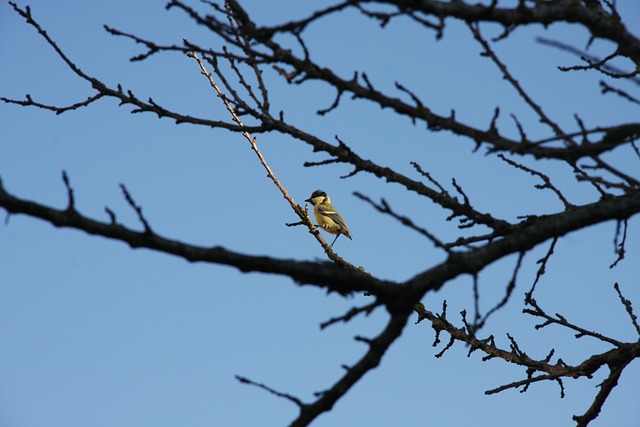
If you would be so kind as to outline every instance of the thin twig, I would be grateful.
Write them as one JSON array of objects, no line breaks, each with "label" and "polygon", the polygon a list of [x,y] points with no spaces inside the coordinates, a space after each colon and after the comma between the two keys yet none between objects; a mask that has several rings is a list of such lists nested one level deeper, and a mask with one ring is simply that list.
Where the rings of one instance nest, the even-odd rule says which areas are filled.
[{"label": "thin twig", "polygon": [[524,171],[532,175],[539,177],[545,184],[534,186],[538,189],[542,189],[547,188],[553,191],[560,200],[564,205],[565,209],[570,209],[575,206],[568,201],[557,187],[555,187],[548,176],[542,173],[532,169],[505,157],[501,152],[498,157],[510,165],[516,168]]},{"label": "thin twig", "polygon": [[296,404],[296,405],[301,408],[305,405],[300,399],[287,393],[279,392],[268,386],[264,384],[256,382],[245,377],[237,375],[234,377],[241,383],[254,386],[262,389],[267,391],[272,394],[279,397],[284,398]]},{"label": "thin twig", "polygon": [[632,322],[639,336],[640,336],[640,325],[638,322],[638,318],[633,311],[632,305],[630,301],[623,296],[618,283],[617,282],[614,284],[614,288],[616,291]]},{"label": "thin twig", "polygon": [[127,202],[134,210],[137,214],[138,218],[143,225],[146,234],[154,234],[146,218],[144,217],[141,206],[137,204],[129,192],[125,185],[121,183],[120,187]]}]

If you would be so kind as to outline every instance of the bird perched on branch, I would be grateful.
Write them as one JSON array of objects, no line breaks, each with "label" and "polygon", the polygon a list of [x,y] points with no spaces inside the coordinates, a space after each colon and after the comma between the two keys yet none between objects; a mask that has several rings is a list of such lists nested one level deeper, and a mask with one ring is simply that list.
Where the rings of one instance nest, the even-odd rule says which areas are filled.
[{"label": "bird perched on branch", "polygon": [[327,232],[336,236],[330,246],[331,248],[341,234],[352,240],[351,234],[345,221],[343,218],[331,204],[329,196],[323,190],[317,190],[312,193],[311,198],[304,200],[314,206],[314,215],[319,227],[320,227]]}]

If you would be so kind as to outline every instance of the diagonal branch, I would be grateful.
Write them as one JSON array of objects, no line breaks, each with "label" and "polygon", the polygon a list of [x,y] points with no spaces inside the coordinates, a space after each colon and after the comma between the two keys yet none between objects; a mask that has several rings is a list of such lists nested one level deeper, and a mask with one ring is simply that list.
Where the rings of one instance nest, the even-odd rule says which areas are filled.
[{"label": "diagonal branch", "polygon": [[543,242],[598,223],[616,219],[626,219],[640,211],[640,191],[634,191],[624,195],[613,197],[551,215],[529,219],[516,227],[512,233],[476,249],[472,249],[466,252],[457,252],[451,253],[446,261],[413,277],[405,284],[415,292],[419,301],[426,292],[437,290],[447,281],[462,274],[475,274],[494,261],[512,253],[526,251]]},{"label": "diagonal branch", "polygon": [[292,427],[300,427],[309,425],[313,420],[323,413],[331,410],[336,402],[346,394],[365,374],[378,366],[382,357],[394,341],[399,338],[407,322],[410,312],[405,312],[392,315],[384,330],[375,338],[370,340],[366,340],[369,346],[369,350],[365,354],[355,365],[346,368],[346,372],[342,378],[338,381],[329,389],[320,393],[320,397],[314,403],[303,405],[298,416],[290,425]]},{"label": "diagonal branch", "polygon": [[[261,164],[267,172],[267,175],[276,186],[290,205],[293,210],[308,228],[321,245],[329,258],[344,268],[348,268],[357,271],[358,269],[354,266],[338,256],[322,237],[309,217],[308,212],[304,210],[295,201],[278,179],[259,149],[257,145],[256,138],[251,136],[249,132],[244,129],[244,125],[234,110],[226,96],[221,90],[214,80],[212,74],[208,72],[201,60],[195,52],[192,52],[187,55],[197,61],[202,73],[208,80],[210,84],[224,104],[227,110],[231,115],[233,120],[242,130],[241,134],[249,143],[252,149],[258,158]],[[184,42],[188,46],[189,42],[185,39]],[[254,69],[258,74],[259,72],[256,67]]]}]

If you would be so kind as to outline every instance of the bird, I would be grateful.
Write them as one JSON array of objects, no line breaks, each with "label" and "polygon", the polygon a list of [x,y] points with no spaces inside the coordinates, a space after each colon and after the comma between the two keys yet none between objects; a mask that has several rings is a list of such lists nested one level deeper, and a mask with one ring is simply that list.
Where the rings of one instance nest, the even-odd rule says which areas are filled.
[{"label": "bird", "polygon": [[314,215],[319,227],[331,234],[336,236],[330,246],[331,248],[340,235],[344,235],[351,240],[353,240],[349,229],[344,219],[331,204],[330,198],[323,190],[317,190],[312,193],[311,197],[305,200],[307,202],[314,206]]}]

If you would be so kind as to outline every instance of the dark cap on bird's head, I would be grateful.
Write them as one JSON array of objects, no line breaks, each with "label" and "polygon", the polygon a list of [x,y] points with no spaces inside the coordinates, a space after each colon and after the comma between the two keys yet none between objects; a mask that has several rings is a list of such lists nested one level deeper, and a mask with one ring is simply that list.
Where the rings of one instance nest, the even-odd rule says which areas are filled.
[{"label": "dark cap on bird's head", "polygon": [[315,191],[314,191],[310,197],[311,198],[306,199],[305,201],[313,204],[312,199],[316,198],[317,197],[325,197],[328,195],[322,190],[317,190]]}]

